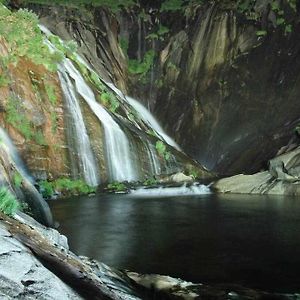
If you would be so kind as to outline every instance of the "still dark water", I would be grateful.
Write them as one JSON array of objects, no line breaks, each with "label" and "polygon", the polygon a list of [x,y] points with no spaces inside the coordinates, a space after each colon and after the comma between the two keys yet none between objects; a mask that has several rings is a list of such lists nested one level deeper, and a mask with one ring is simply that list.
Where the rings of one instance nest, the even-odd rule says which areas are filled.
[{"label": "still dark water", "polygon": [[210,283],[235,283],[250,287],[279,292],[300,292],[300,199],[275,197],[226,195],[222,196],[211,195],[158,198],[139,198],[126,195],[99,195],[92,197],[84,197],[50,202],[56,220],[60,222],[60,231],[68,237],[71,249],[77,254],[89,256],[115,267],[128,269],[144,273],[166,274],[195,282]]}]

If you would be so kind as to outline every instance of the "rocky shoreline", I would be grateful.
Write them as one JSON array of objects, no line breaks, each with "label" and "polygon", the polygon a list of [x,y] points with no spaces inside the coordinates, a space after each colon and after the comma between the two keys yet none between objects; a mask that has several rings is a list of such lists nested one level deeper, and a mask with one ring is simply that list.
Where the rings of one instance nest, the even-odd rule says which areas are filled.
[{"label": "rocky shoreline", "polygon": [[269,161],[269,169],[252,175],[247,175],[241,174],[219,180],[212,185],[213,190],[219,193],[251,194],[281,195],[297,196],[300,195],[300,147],[296,147],[296,148],[288,152],[275,157]]},{"label": "rocky shoreline", "polygon": [[47,300],[66,299],[122,299],[127,300],[148,299],[300,299],[298,294],[285,295],[281,294],[272,294],[232,285],[226,285],[210,286],[202,284],[196,284],[167,276],[155,275],[143,275],[133,272],[116,270],[89,258],[77,256],[68,249],[67,239],[57,231],[42,225],[23,213],[18,213],[12,219],[0,213],[0,299],[43,299]]}]

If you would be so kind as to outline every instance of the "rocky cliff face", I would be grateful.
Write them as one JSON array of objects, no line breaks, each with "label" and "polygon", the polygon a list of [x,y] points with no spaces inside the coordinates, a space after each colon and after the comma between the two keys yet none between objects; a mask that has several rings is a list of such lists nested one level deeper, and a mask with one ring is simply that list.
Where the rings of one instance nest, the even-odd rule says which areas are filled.
[{"label": "rocky cliff face", "polygon": [[[28,6],[39,14],[43,23],[66,40],[75,39],[79,45],[79,51],[90,64],[101,74],[105,80],[113,82],[122,90],[137,97],[153,111],[169,134],[174,137],[183,150],[210,169],[224,175],[241,172],[252,173],[265,167],[268,160],[275,155],[279,148],[295,137],[294,130],[299,121],[299,107],[296,102],[299,95],[298,82],[298,72],[299,40],[297,36],[298,20],[293,7],[285,1],[281,2],[255,1],[247,7],[232,1],[223,2],[216,1],[199,4],[193,2],[182,10],[161,9],[161,1],[150,4],[140,2],[139,6],[114,13],[104,8],[81,9],[39,5],[35,4]],[[102,147],[94,144],[93,148]]]},{"label": "rocky cliff face", "polygon": [[[143,86],[133,77],[131,90],[142,98],[145,88],[152,96],[146,96],[154,112],[163,123],[166,129],[187,152],[207,167],[223,174],[233,174],[239,172],[254,172],[263,167],[267,160],[273,157],[281,146],[285,145],[294,134],[294,130],[299,121],[298,90],[299,72],[299,39],[297,34],[299,27],[297,17],[283,0],[282,5],[288,17],[281,18],[278,11],[270,1],[254,1],[250,11],[243,11],[228,2],[218,2],[195,6],[182,12],[153,12],[143,19],[142,32],[136,25],[139,19],[135,18],[135,32],[133,23],[120,22],[120,31],[129,33],[129,56],[137,58],[141,49],[155,49],[157,57],[149,83]],[[148,36],[148,40],[141,47],[134,42],[138,40],[139,35]],[[158,27],[164,26],[169,30],[163,35],[159,35]],[[149,33],[156,31],[150,44]]]},{"label": "rocky cliff face", "polygon": [[[64,16],[54,8],[46,9],[35,8],[47,23],[56,31],[80,42],[82,51],[96,67],[107,67],[100,72],[105,73],[123,89],[138,97],[151,108],[169,134],[174,137],[184,150],[207,167],[222,174],[232,174],[243,171],[249,173],[254,172],[264,167],[268,159],[274,156],[279,148],[288,142],[294,135],[294,130],[299,121],[299,107],[297,101],[300,92],[298,88],[299,53],[298,20],[292,7],[287,2],[266,1],[253,1],[249,7],[236,6],[236,2],[214,2],[200,5],[194,4],[184,9],[173,11],[160,11],[160,2],[151,5],[141,2],[138,8],[121,12],[114,16],[100,8],[96,8],[89,17],[71,18],[72,12],[64,8]],[[94,24],[88,30],[88,24]]]},{"label": "rocky cliff face", "polygon": [[[69,177],[86,179],[85,175],[92,167],[97,170],[99,179],[88,183],[94,185],[100,182],[132,180],[143,180],[154,175],[169,174],[178,171],[196,172],[202,179],[210,176],[203,168],[185,154],[162,142],[153,129],[133,107],[124,96],[113,84],[117,83],[122,90],[126,92],[127,71],[125,58],[118,43],[117,22],[111,13],[103,9],[95,10],[93,15],[87,15],[85,11],[54,7],[46,8],[38,6],[43,22],[55,33],[68,40],[72,37],[78,44],[82,59],[57,37],[49,36],[48,45],[52,43],[51,47],[55,50],[50,54],[38,27],[36,17],[24,10],[14,14],[1,7],[2,16],[0,30],[4,30],[1,42],[1,70],[0,74],[1,112],[0,124],[9,133],[32,174],[38,179],[55,179],[61,177]],[[13,25],[5,36],[5,18],[11,18]],[[27,27],[31,35],[18,33],[21,22]],[[41,48],[41,53],[47,57],[35,56],[34,47]],[[126,169],[133,169],[133,176],[126,176]],[[114,172],[122,173],[123,168],[125,176],[115,176]],[[88,164],[82,159],[83,155],[89,159]],[[78,102],[75,113],[74,110],[76,105],[70,101]],[[131,161],[126,160],[126,155],[131,157]],[[25,44],[23,40],[31,37]],[[90,67],[98,71],[99,76]],[[27,19],[31,22],[28,26]],[[47,61],[51,57],[51,63]],[[88,149],[91,155],[87,155]],[[74,96],[72,101],[70,95]]]}]

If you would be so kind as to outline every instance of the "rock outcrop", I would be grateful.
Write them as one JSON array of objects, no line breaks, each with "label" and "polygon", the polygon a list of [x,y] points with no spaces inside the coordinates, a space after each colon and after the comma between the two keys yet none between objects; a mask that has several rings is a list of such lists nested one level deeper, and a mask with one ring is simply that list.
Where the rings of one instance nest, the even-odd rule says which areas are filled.
[{"label": "rock outcrop", "polygon": [[222,179],[216,182],[211,187],[218,192],[223,193],[253,194],[283,195],[292,195],[290,196],[300,195],[300,147],[284,154],[280,155],[269,161],[269,170],[257,173],[253,175],[246,175],[242,174],[227,178]]}]

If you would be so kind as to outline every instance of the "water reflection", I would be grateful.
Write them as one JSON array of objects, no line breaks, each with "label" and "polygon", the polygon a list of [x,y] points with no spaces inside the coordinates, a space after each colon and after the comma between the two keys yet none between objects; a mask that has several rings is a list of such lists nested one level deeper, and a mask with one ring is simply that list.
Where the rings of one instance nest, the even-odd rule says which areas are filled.
[{"label": "water reflection", "polygon": [[99,196],[57,201],[51,203],[56,219],[61,223],[61,231],[69,237],[71,249],[80,254],[96,258],[112,266],[134,270],[144,273],[154,273],[167,274],[196,282],[221,283],[237,283],[252,287],[285,292],[299,291],[300,283],[300,241],[299,237],[300,221],[300,203],[297,199],[265,196],[213,195],[147,199],[120,195],[99,195]]}]

